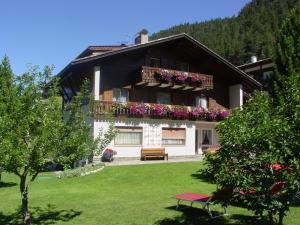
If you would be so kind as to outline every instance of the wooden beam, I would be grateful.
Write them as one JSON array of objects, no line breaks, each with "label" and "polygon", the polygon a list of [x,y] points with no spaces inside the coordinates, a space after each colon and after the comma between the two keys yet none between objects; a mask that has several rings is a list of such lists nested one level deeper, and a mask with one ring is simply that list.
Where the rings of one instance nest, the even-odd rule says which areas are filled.
[{"label": "wooden beam", "polygon": [[205,90],[207,88],[199,87],[192,90],[192,91],[196,92],[197,91]]},{"label": "wooden beam", "polygon": [[176,85],[176,84],[172,86],[171,89],[181,89],[185,87],[185,85]]},{"label": "wooden beam", "polygon": [[148,83],[143,81],[142,82],[136,83],[135,86],[139,86],[146,85]]},{"label": "wooden beam", "polygon": [[174,86],[173,85],[172,83],[167,83],[169,84],[163,83],[162,83],[158,86],[161,88],[166,88]]},{"label": "wooden beam", "polygon": [[149,83],[151,82],[147,83],[146,87],[147,86],[152,87],[156,87],[160,85],[160,83],[151,83],[153,82]]},{"label": "wooden beam", "polygon": [[186,86],[181,90],[191,90],[195,88],[195,87],[190,86]]},{"label": "wooden beam", "polygon": [[127,85],[122,88],[124,89],[129,89],[129,91],[132,87],[132,85]]}]

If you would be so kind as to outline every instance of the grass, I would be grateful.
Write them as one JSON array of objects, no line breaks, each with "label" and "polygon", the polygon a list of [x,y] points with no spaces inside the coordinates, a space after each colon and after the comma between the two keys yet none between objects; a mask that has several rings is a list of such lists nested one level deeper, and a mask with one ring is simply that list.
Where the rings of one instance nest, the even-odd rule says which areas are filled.
[{"label": "grass", "polygon": [[[209,220],[207,216],[199,207],[180,211],[175,210],[176,201],[171,198],[174,194],[190,191],[206,194],[212,193],[216,187],[199,179],[196,175],[202,164],[198,162],[185,163],[154,164],[131,166],[107,167],[98,173],[83,177],[78,177],[60,180],[55,177],[53,173],[42,173],[33,184],[29,192],[29,199],[30,209],[33,216],[33,224],[85,224],[89,225],[98,224],[111,225],[125,224],[136,225],[156,224],[160,225],[205,224],[258,224],[251,212],[241,208],[229,207],[230,216],[225,219]],[[4,183],[0,183],[0,224],[18,224],[18,208],[20,204],[20,195],[18,191],[17,178],[11,174],[3,174]],[[293,207],[286,218],[286,224],[293,225],[300,224],[300,207]],[[213,207],[217,210],[221,210],[218,205]]]}]

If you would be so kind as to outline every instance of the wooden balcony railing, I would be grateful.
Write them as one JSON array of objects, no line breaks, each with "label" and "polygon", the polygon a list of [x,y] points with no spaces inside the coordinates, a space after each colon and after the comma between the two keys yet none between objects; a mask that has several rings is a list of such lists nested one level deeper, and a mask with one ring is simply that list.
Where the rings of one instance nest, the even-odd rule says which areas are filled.
[{"label": "wooden balcony railing", "polygon": [[138,79],[137,85],[158,86],[165,87],[169,87],[174,89],[178,89],[189,90],[197,91],[205,89],[213,89],[213,76],[211,75],[202,74],[175,70],[152,67],[143,66],[141,73],[141,79]]},{"label": "wooden balcony railing", "polygon": [[139,118],[143,117],[157,119],[167,119],[190,120],[218,121],[225,119],[230,111],[224,110],[206,110],[200,107],[185,106],[175,105],[157,104],[149,103],[140,103],[132,102],[124,103],[108,101],[94,101],[93,106],[93,113],[95,117],[110,114],[117,117],[135,117]]}]

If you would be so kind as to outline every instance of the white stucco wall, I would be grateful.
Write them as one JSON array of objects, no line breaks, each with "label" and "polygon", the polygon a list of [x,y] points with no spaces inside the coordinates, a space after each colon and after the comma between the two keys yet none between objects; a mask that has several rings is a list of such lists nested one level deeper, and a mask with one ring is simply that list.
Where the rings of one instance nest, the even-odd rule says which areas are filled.
[{"label": "white stucco wall", "polygon": [[[115,126],[126,126],[143,127],[143,141],[141,146],[118,146],[114,145],[114,141],[107,146],[118,152],[115,157],[140,157],[140,152],[142,147],[164,147],[169,156],[195,155],[195,129],[196,127],[195,122],[187,121],[176,121],[166,120],[158,119],[160,120],[148,119],[145,120],[141,119],[130,119],[125,119],[115,120]],[[162,146],[161,140],[162,140],[162,127],[182,128],[186,128],[186,138],[185,145],[179,146]],[[94,120],[94,137],[96,137],[103,128],[103,132],[108,129],[109,124],[107,121],[99,120]]]}]

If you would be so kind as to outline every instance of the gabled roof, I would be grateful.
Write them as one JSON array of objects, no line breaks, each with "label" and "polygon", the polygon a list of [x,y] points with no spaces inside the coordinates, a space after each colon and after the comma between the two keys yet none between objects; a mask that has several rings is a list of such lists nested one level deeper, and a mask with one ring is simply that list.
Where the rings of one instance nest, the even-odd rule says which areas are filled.
[{"label": "gabled roof", "polygon": [[261,89],[262,85],[254,79],[244,72],[219,55],[201,43],[190,36],[184,33],[181,34],[175,35],[174,35],[159,39],[151,41],[141,44],[137,44],[122,48],[112,51],[103,52],[102,54],[90,55],[85,57],[79,58],[76,59],[69,63],[58,75],[61,76],[64,72],[70,68],[75,65],[82,64],[100,59],[101,59],[115,55],[121,54],[127,52],[133,51],[139,49],[164,43],[174,40],[185,39],[189,41],[210,55],[215,58],[220,62],[227,66],[233,70],[243,79],[253,87]]}]

